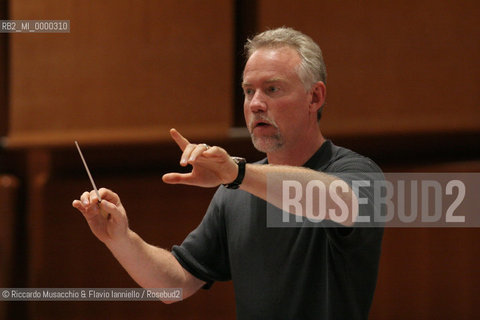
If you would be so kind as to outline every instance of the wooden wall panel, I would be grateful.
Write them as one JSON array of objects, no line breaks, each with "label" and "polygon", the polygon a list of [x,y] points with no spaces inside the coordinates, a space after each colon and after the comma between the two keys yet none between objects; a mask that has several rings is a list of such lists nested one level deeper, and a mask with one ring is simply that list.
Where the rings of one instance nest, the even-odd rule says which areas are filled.
[{"label": "wooden wall panel", "polygon": [[[371,312],[370,319],[475,319],[480,317],[480,311],[476,307],[480,302],[480,297],[476,293],[480,285],[480,250],[476,244],[480,241],[480,230],[476,228],[386,228],[384,235],[378,281]],[[470,161],[438,161],[427,164],[393,165],[387,166],[383,169],[390,172],[464,172],[480,172],[480,161],[475,159]]]},{"label": "wooden wall panel", "polygon": [[430,0],[408,1],[320,1],[259,0],[258,26],[260,30],[287,25],[298,29],[312,36],[322,47],[328,71],[327,102],[322,125],[326,135],[353,135],[362,134],[451,132],[480,130],[480,63],[478,59],[480,55],[480,20],[480,3],[473,1],[436,1]]},{"label": "wooden wall panel", "polygon": [[[0,175],[0,287],[11,287],[14,283],[13,278],[14,264],[15,236],[15,226],[19,186],[19,182],[17,178],[9,175]],[[0,319],[7,319],[8,305],[6,302],[0,302]]]},{"label": "wooden wall panel", "polygon": [[19,182],[17,178],[9,175],[0,175],[0,217],[1,221],[0,226],[0,287],[7,287],[12,284],[11,273],[13,270],[12,266],[13,260],[14,237],[15,217],[16,207],[18,199],[18,194]]},{"label": "wooden wall panel", "polygon": [[70,144],[74,138],[86,143],[155,141],[168,138],[168,129],[175,126],[191,136],[204,137],[225,137],[231,121],[233,58],[233,44],[232,1],[222,1],[213,3],[198,1],[93,1],[70,0],[61,2],[50,0],[37,2],[12,1],[10,5],[11,19],[70,19],[71,32],[66,34],[12,34],[10,52],[11,59],[10,74],[10,128],[7,142],[9,146]]},{"label": "wooden wall panel", "polygon": [[478,290],[480,283],[480,272],[478,268],[480,264],[479,251],[477,244],[480,240],[480,231],[476,228],[431,228],[427,229],[387,228],[384,235],[378,282],[370,316],[370,320],[383,319],[477,319],[480,315],[478,308],[480,301]]},{"label": "wooden wall panel", "polygon": [[[0,137],[6,136],[8,125],[8,67],[9,63],[8,58],[8,37],[6,33],[0,33]],[[7,1],[2,1],[0,4],[0,14],[2,17],[2,19],[6,19],[8,15]]]}]

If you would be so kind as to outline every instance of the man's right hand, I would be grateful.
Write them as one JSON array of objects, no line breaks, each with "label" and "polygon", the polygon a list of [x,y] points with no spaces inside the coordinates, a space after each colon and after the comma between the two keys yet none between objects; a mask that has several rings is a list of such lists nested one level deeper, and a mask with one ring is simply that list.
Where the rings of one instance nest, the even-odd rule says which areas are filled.
[{"label": "man's right hand", "polygon": [[[128,221],[126,213],[118,195],[110,190],[102,188],[99,191],[102,200],[99,204],[98,199],[94,191],[85,192],[81,195],[80,200],[74,200],[72,206],[79,210],[85,218],[91,230],[98,239],[107,245],[112,244],[116,241],[123,239],[128,235]],[[100,209],[108,213],[108,217],[106,218],[102,215]]]},{"label": "man's right hand", "polygon": [[[127,215],[118,195],[108,189],[102,188],[99,191],[102,200],[99,207],[97,197],[94,191],[85,192],[81,195],[80,200],[74,200],[72,205],[82,213],[96,237],[108,246],[115,257],[138,284],[145,288],[182,288],[184,299],[196,292],[206,283],[195,277],[182,267],[171,252],[148,244],[139,237],[136,233],[129,229]],[[100,209],[108,213],[108,218],[101,214]]]}]

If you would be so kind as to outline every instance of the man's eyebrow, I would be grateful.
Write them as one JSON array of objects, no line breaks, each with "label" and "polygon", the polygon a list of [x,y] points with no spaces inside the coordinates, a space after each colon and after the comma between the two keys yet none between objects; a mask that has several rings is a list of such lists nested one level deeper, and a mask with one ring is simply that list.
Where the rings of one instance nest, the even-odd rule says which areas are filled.
[{"label": "man's eyebrow", "polygon": [[278,77],[274,78],[272,78],[268,80],[265,81],[265,83],[270,83],[281,82],[285,81],[285,79]]}]

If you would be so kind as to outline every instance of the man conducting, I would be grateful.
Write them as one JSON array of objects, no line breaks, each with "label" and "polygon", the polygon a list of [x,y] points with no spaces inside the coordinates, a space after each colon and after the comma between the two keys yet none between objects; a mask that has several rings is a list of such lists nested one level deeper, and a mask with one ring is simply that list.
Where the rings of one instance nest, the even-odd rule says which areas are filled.
[{"label": "man conducting", "polygon": [[[208,288],[216,281],[232,280],[234,284],[238,319],[367,319],[375,289],[383,228],[361,228],[357,218],[373,216],[373,193],[366,182],[362,188],[353,188],[353,181],[373,181],[380,170],[371,160],[334,144],[322,136],[319,123],[326,96],[326,71],[320,48],[310,37],[290,28],[281,28],[260,33],[245,44],[247,59],[243,75],[244,115],[254,146],[268,156],[260,163],[246,164],[244,159],[232,157],[221,147],[191,143],[173,128],[170,133],[183,152],[180,161],[181,166],[192,165],[190,173],[168,173],[163,176],[164,183],[185,184],[202,187],[219,187],[200,225],[187,236],[183,243],[169,251],[148,244],[129,228],[126,212],[118,195],[102,187],[100,208],[110,214],[107,219],[101,216],[95,192],[85,192],[73,204],[85,217],[93,233],[104,243],[137,283],[146,288],[182,288],[184,299],[202,288]],[[308,218],[308,210],[300,210],[297,206],[281,207],[287,195],[281,192],[284,181],[293,181],[304,189],[312,181],[326,186],[319,195],[316,201],[325,208],[317,220]],[[269,226],[266,216],[273,215],[279,217],[292,216],[295,224]],[[300,207],[306,205],[304,193],[299,201]],[[347,217],[337,212],[348,212]]]}]

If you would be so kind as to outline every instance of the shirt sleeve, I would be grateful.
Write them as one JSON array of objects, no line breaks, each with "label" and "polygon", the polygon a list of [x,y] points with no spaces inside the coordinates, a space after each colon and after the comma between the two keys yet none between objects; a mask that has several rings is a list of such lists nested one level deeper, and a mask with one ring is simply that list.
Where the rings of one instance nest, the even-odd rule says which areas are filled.
[{"label": "shirt sleeve", "polygon": [[208,289],[212,285],[214,281],[226,281],[231,279],[224,215],[223,212],[222,197],[223,192],[220,187],[216,193],[211,202],[204,217],[198,227],[187,236],[181,245],[175,245],[172,249],[172,253],[182,266],[185,269],[197,278],[206,282],[205,289]]},{"label": "shirt sleeve", "polygon": [[328,236],[334,243],[344,248],[352,247],[371,242],[375,243],[382,238],[383,232],[383,224],[377,221],[375,216],[382,215],[384,208],[381,204],[375,202],[375,194],[374,185],[376,181],[384,181],[384,176],[379,167],[372,161],[368,158],[359,155],[352,157],[346,157],[335,162],[330,169],[328,174],[334,175],[347,182],[356,193],[357,198],[362,200],[364,203],[359,205],[359,216],[363,219],[369,220],[365,222],[356,222],[353,227],[346,227],[337,225],[333,222],[329,221],[325,224]]}]

